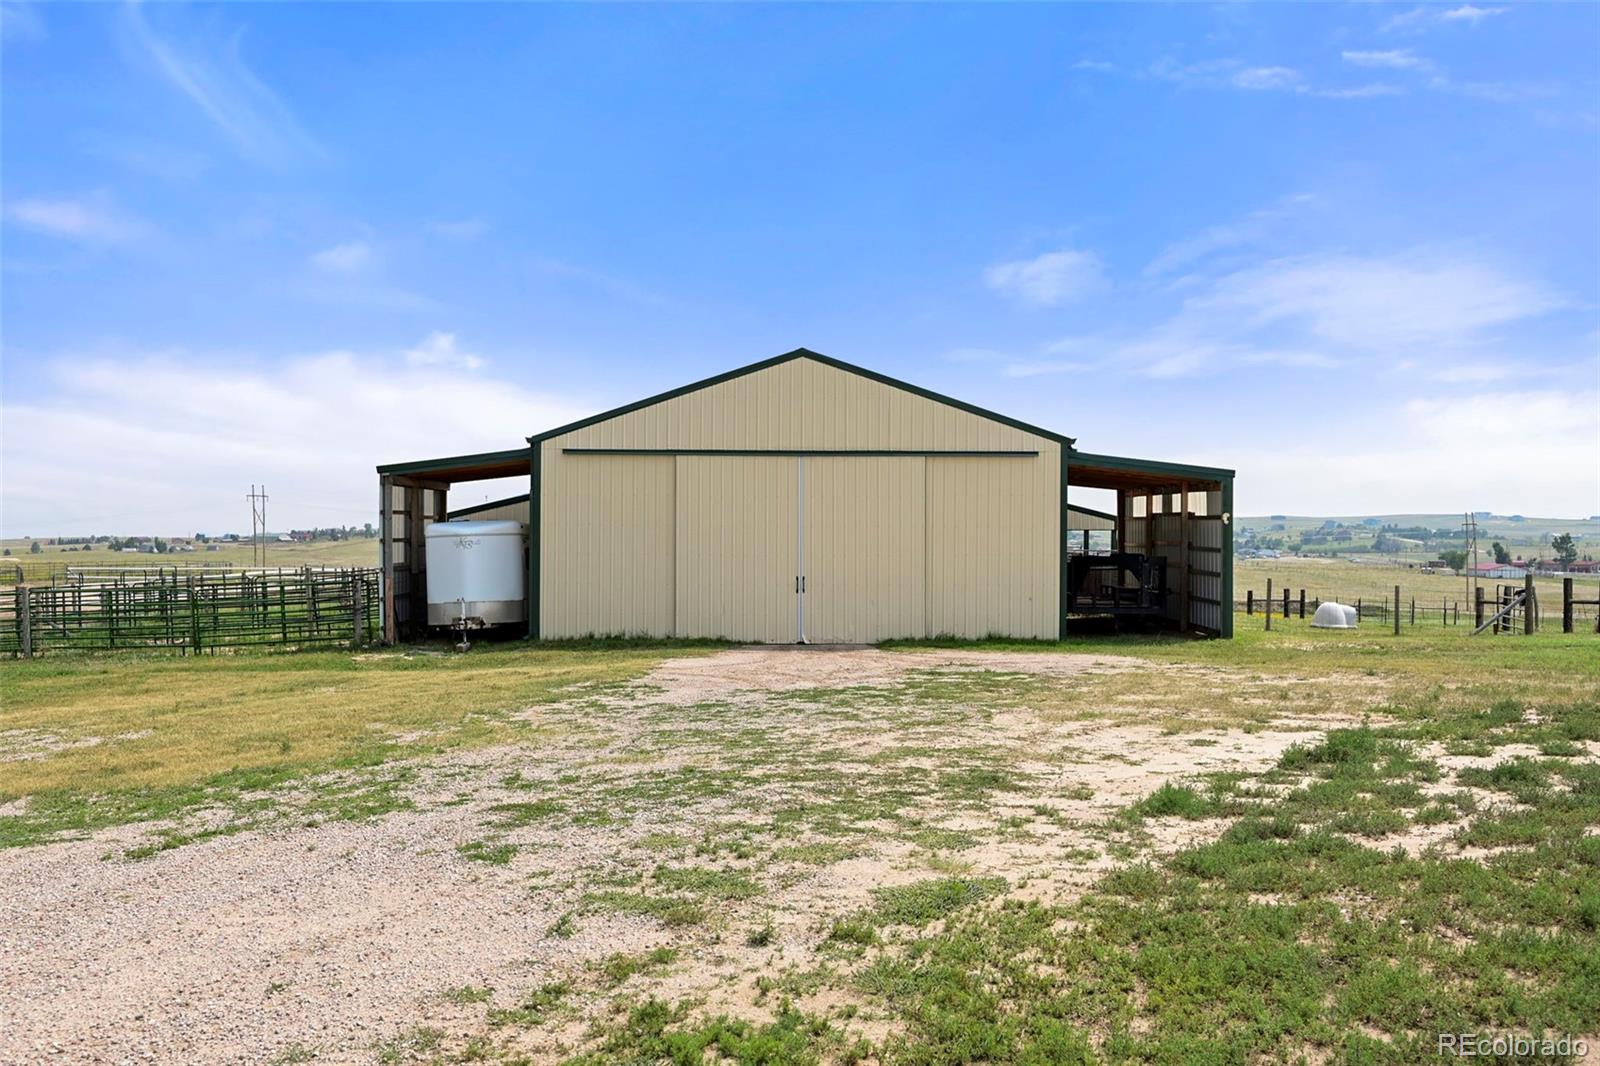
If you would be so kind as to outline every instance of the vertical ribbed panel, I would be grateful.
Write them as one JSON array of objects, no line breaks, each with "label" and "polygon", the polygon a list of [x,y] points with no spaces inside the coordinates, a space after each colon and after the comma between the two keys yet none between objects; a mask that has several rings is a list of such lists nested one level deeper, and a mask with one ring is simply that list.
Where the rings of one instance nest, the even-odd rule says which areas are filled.
[{"label": "vertical ribbed panel", "polygon": [[[798,638],[796,597],[798,513],[797,459],[790,457],[719,456],[681,456],[665,460],[676,463],[675,580],[676,634],[778,643],[794,641]],[[595,457],[602,463],[614,457]]]},{"label": "vertical ribbed panel", "polygon": [[925,635],[925,461],[923,457],[808,457],[803,460],[804,516],[805,638],[820,643],[866,642]]},{"label": "vertical ribbed panel", "polygon": [[927,461],[927,594],[928,634],[980,638],[991,634],[1052,639],[1058,635],[1060,528],[1059,449],[1048,448],[1035,458],[928,457]]},{"label": "vertical ribbed panel", "polygon": [[[667,636],[673,633],[674,523],[673,458],[669,456],[564,456],[558,461],[544,461],[542,475],[545,504],[541,509],[541,632],[546,638],[617,634]],[[520,504],[526,519],[527,503]]]}]

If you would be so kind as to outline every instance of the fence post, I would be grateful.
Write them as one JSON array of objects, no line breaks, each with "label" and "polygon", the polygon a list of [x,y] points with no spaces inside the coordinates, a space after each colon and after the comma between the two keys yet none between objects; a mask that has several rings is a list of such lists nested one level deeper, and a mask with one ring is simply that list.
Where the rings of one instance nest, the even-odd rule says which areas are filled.
[{"label": "fence post", "polygon": [[1475,632],[1483,626],[1485,607],[1485,595],[1482,586],[1475,586],[1474,593],[1474,628]]},{"label": "fence post", "polygon": [[353,584],[352,635],[352,648],[360,648],[364,641],[365,603],[365,590],[364,577],[358,569],[348,572]]},{"label": "fence post", "polygon": [[22,656],[29,659],[33,658],[31,604],[30,589],[27,585],[19,585],[17,602],[18,606],[18,619],[20,630],[20,645]]},{"label": "fence post", "polygon": [[1299,593],[1298,608],[1298,615],[1301,620],[1305,619],[1306,609],[1306,591],[1303,586]]},{"label": "fence post", "polygon": [[1565,577],[1563,583],[1562,633],[1573,633],[1573,581],[1572,577]]},{"label": "fence post", "polygon": [[1253,615],[1254,601],[1254,597],[1253,590],[1247,590],[1246,599],[1247,615]]},{"label": "fence post", "polygon": [[1413,626],[1416,624],[1416,603],[1414,595],[1410,600],[1409,617],[1409,624]]},{"label": "fence post", "polygon": [[189,581],[189,640],[194,643],[195,655],[199,655],[203,649],[200,643],[200,603],[195,602],[195,581],[194,576],[190,576]]},{"label": "fence post", "polygon": [[1534,634],[1536,627],[1537,603],[1532,572],[1525,573],[1523,602],[1524,610],[1524,635]]},{"label": "fence post", "polygon": [[1286,587],[1283,592],[1283,610],[1282,615],[1284,619],[1288,619],[1291,615],[1291,591]]},{"label": "fence post", "polygon": [[1400,585],[1394,586],[1394,594],[1393,635],[1399,635],[1401,622],[1399,609],[1400,599]]},{"label": "fence post", "polygon": [[1271,631],[1272,611],[1272,579],[1268,577],[1266,585],[1266,595],[1264,603],[1265,619],[1265,630]]}]

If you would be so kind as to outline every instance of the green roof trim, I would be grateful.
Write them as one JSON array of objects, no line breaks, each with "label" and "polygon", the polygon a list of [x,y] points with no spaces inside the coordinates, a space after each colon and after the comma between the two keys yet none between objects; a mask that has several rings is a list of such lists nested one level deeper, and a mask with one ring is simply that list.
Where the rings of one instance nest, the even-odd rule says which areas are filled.
[{"label": "green roof trim", "polygon": [[798,348],[790,352],[741,367],[560,426],[528,438],[529,443],[533,444],[609,420],[681,396],[798,359],[808,359],[966,412],[1071,447],[1075,439],[912,384],[898,379],[803,348]]},{"label": "green roof trim", "polygon": [[526,464],[530,450],[525,446],[511,450],[444,457],[436,459],[381,465],[376,468],[379,474],[392,475],[460,469],[503,462],[507,463],[520,462]]},{"label": "green roof trim", "polygon": [[1235,470],[1228,469],[1080,452],[1074,449],[1065,458],[1070,465],[1104,468],[1139,473],[1177,476],[1219,481],[1234,478]]},{"label": "green roof trim", "polygon": [[530,498],[530,493],[523,493],[518,495],[449,511],[446,516],[449,520],[513,504],[527,502]]}]

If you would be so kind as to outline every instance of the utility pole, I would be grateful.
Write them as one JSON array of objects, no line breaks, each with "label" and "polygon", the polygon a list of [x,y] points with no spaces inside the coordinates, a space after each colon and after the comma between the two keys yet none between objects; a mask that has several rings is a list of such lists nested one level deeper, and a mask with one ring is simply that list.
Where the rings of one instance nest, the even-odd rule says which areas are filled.
[{"label": "utility pole", "polygon": [[261,568],[266,566],[267,506],[268,497],[264,485],[260,486],[259,490],[253,484],[247,498],[251,502],[252,518],[252,564]]},{"label": "utility pole", "polygon": [[1477,525],[1474,512],[1465,512],[1463,526],[1465,538],[1464,551],[1468,572],[1466,583],[1466,594],[1469,601],[1475,601],[1476,596],[1478,559],[1477,542]]}]

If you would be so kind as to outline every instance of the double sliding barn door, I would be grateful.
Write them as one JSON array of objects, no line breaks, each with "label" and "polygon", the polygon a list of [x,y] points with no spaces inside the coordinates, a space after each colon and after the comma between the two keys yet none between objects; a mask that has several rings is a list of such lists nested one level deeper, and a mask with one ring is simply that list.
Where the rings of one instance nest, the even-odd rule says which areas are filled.
[{"label": "double sliding barn door", "polygon": [[675,631],[768,642],[864,642],[926,633],[926,459],[920,456],[814,456],[680,455],[676,467],[675,568]]}]

